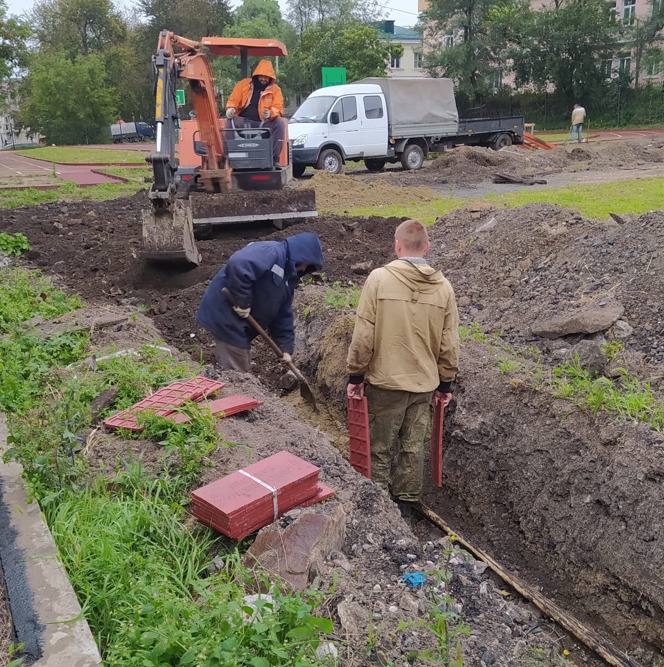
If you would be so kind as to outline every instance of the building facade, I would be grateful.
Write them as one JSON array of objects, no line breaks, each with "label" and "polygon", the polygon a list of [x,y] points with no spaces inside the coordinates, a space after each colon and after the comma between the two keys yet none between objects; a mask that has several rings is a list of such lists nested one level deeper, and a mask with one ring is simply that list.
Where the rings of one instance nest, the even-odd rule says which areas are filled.
[{"label": "building facade", "polygon": [[[662,49],[662,57],[642,57],[640,65],[640,71],[637,78],[637,59],[634,46],[630,39],[628,28],[633,28],[646,21],[656,12],[662,12],[664,0],[610,0],[612,13],[616,21],[620,22],[625,29],[621,47],[617,50],[612,59],[604,62],[603,66],[607,79],[614,79],[625,74],[629,74],[634,82],[638,78],[639,85],[654,84],[664,84],[664,30],[660,31],[653,45],[656,49]],[[531,0],[530,7],[535,10],[555,7],[556,0]],[[502,85],[514,86],[514,77],[508,74],[504,78],[501,71],[497,71],[494,87]],[[443,42],[439,46],[443,48],[453,45],[460,36],[451,33],[443,37]],[[428,10],[428,0],[418,0],[418,11],[422,12]],[[431,48],[432,45],[426,44],[424,48]]]},{"label": "building facade", "polygon": [[10,82],[7,82],[0,87],[0,150],[7,149],[11,149],[17,146],[35,145],[39,143],[39,135],[31,134],[24,129],[18,130],[15,125],[13,118],[13,114],[18,110],[18,103]]},{"label": "building facade", "polygon": [[422,77],[426,76],[423,64],[423,44],[422,35],[413,28],[398,26],[391,19],[380,22],[377,26],[382,37],[392,44],[399,44],[402,48],[401,55],[393,55],[390,60],[387,76],[392,77]]}]

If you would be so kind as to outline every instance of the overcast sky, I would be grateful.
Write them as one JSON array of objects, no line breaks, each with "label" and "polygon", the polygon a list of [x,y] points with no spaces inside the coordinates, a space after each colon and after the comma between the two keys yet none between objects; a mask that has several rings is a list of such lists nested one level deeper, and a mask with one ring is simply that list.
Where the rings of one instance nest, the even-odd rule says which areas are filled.
[{"label": "overcast sky", "polygon": [[[417,21],[417,0],[381,0],[381,4],[385,9],[385,18],[394,19],[398,25],[407,26],[413,26]],[[20,14],[31,8],[35,0],[6,0],[11,14]],[[131,0],[115,0],[121,5],[128,7],[133,6]],[[240,4],[240,0],[231,0],[232,5]],[[285,6],[285,0],[279,0],[283,9]]]}]

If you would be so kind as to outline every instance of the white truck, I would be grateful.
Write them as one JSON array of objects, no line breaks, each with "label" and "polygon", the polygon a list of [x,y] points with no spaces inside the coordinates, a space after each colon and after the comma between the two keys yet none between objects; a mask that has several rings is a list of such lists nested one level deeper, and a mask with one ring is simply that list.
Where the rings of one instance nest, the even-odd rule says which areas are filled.
[{"label": "white truck", "polygon": [[523,143],[524,116],[509,116],[459,120],[452,80],[440,78],[414,78],[369,78],[353,83],[317,89],[303,102],[289,121],[289,134],[291,138],[293,171],[296,177],[302,176],[308,165],[334,173],[340,173],[346,161],[363,161],[369,171],[381,171],[387,162],[400,162],[405,170],[420,169],[429,152],[460,144],[489,146],[497,150],[515,143]]}]

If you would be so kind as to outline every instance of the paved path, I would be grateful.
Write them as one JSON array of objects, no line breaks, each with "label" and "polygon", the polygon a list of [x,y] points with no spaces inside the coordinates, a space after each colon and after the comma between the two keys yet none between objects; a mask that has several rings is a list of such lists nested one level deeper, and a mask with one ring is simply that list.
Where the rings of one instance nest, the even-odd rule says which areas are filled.
[{"label": "paved path", "polygon": [[[53,165],[43,161],[25,157],[9,151],[0,151],[0,179],[16,177],[40,176],[44,177],[53,176]],[[108,183],[118,183],[122,181],[105,174],[97,173],[92,170],[102,168],[80,165],[55,163],[55,175],[52,179],[53,183],[60,179],[72,182],[78,185],[92,185]]]}]

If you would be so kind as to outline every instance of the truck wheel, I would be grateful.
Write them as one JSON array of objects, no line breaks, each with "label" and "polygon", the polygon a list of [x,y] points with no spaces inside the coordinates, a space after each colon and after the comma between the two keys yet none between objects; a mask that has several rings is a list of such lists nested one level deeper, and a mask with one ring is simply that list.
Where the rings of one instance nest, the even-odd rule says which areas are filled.
[{"label": "truck wheel", "polygon": [[513,143],[511,134],[504,133],[499,135],[493,142],[493,148],[497,151],[503,148],[510,147]]},{"label": "truck wheel", "polygon": [[365,159],[364,162],[366,167],[368,171],[373,172],[380,172],[384,168],[386,161],[385,159],[374,158],[372,159]]},{"label": "truck wheel", "polygon": [[410,144],[405,149],[401,155],[400,161],[405,170],[416,170],[422,167],[424,160],[424,151],[418,144]]},{"label": "truck wheel", "polygon": [[341,154],[335,149],[330,148],[322,151],[319,156],[316,167],[317,169],[326,171],[333,174],[340,174],[343,168],[343,160]]},{"label": "truck wheel", "polygon": [[293,163],[292,167],[293,175],[295,178],[299,178],[303,177],[304,174],[306,169],[306,165],[299,163]]}]

